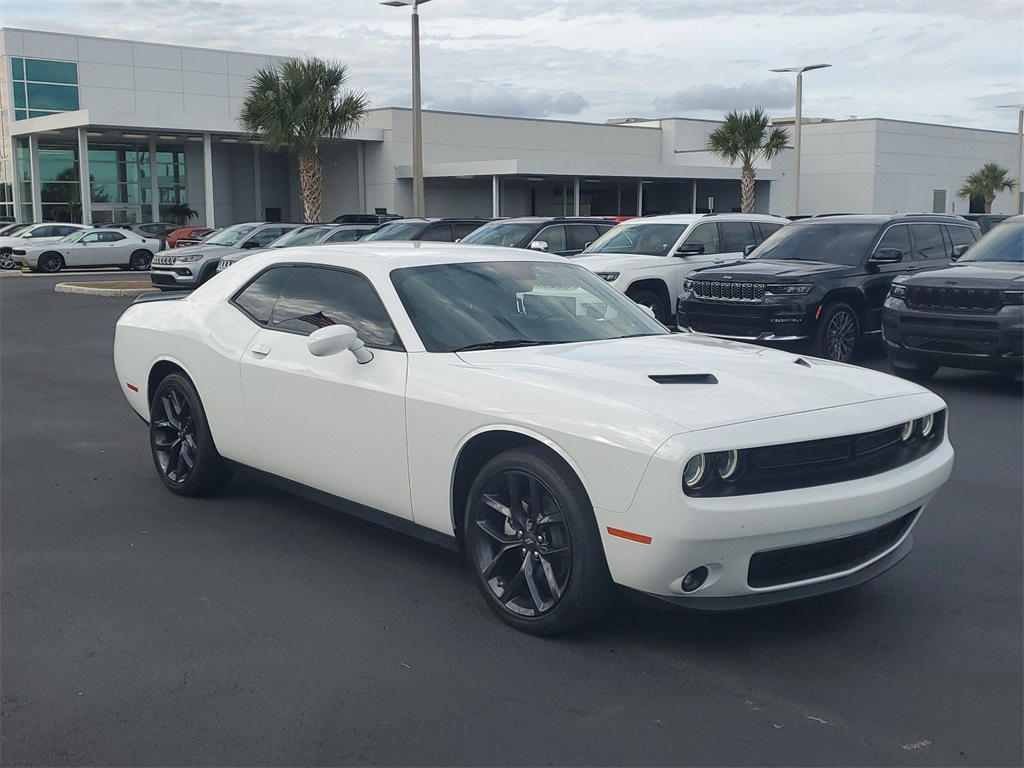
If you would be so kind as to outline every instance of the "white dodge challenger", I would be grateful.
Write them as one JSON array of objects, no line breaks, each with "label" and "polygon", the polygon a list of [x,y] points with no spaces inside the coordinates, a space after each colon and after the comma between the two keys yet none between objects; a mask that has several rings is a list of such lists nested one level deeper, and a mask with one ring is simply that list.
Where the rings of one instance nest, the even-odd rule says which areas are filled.
[{"label": "white dodge challenger", "polygon": [[156,471],[168,490],[187,497],[221,490],[234,472],[250,472],[307,498],[462,551],[488,605],[511,626],[539,635],[566,631],[598,618],[619,591],[691,608],[728,609],[785,601],[859,585],[889,568],[909,553],[912,529],[929,501],[950,475],[953,460],[943,400],[924,388],[874,371],[688,333],[671,334],[642,309],[582,266],[532,252],[458,245],[379,242],[291,249],[248,258],[191,293],[141,297],[118,321],[113,349],[118,382],[133,409],[147,422]]}]

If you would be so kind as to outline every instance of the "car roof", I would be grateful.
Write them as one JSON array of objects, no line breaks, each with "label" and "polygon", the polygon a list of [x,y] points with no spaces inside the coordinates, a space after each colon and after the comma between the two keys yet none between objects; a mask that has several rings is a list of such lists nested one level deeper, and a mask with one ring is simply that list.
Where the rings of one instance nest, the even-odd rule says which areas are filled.
[{"label": "car roof", "polygon": [[616,223],[612,218],[600,216],[578,217],[557,217],[525,216],[490,220],[484,219],[485,223],[499,224],[512,223],[554,223],[558,222],[575,223]]},{"label": "car roof", "polygon": [[927,213],[899,213],[897,214],[836,214],[815,216],[793,222],[788,226],[812,226],[823,222],[830,223],[870,223],[881,224],[904,220],[913,222],[918,221],[958,224],[975,227],[976,223],[970,221],[959,215]]},{"label": "car roof", "polygon": [[622,223],[631,225],[636,224],[661,223],[690,224],[710,220],[730,220],[787,223],[785,218],[770,214],[747,213],[727,213],[666,214],[640,217],[628,220]]}]

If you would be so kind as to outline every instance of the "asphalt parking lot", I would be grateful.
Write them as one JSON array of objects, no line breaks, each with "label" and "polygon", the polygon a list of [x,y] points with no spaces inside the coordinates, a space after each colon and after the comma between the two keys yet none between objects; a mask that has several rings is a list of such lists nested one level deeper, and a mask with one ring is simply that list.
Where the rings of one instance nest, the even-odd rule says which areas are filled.
[{"label": "asphalt parking lot", "polygon": [[[915,532],[916,548],[899,567],[857,590],[788,606],[724,615],[662,613],[625,604],[600,625],[567,638],[537,639],[504,627],[486,608],[457,555],[237,477],[222,495],[208,500],[181,499],[163,490],[151,464],[146,427],[127,406],[112,373],[113,323],[130,300],[53,293],[61,277],[2,274],[0,281],[0,720],[3,765],[1022,765],[1022,590],[1024,423],[1020,385],[998,375],[941,370],[930,386],[949,403],[951,436],[958,455],[952,478],[926,512]],[[884,370],[888,366],[877,347],[867,349],[861,363]]]}]

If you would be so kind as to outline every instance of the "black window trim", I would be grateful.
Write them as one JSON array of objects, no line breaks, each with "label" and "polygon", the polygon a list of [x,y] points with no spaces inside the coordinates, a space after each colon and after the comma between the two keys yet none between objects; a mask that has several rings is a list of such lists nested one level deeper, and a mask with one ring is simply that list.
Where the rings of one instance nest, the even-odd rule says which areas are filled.
[{"label": "black window trim", "polygon": [[269,265],[247,282],[230,297],[228,303],[261,328],[275,332],[286,333],[308,338],[311,333],[305,333],[295,330],[272,327],[268,324],[260,321],[243,307],[237,303],[236,299],[253,283],[263,275],[272,270],[285,267],[298,268],[311,268],[335,271],[353,275],[364,280],[368,285],[380,304],[395,333],[395,341],[392,345],[384,346],[362,339],[367,348],[385,351],[408,353],[403,341],[390,313],[373,283],[366,275],[354,270],[331,265],[314,264],[306,262],[283,262]]}]

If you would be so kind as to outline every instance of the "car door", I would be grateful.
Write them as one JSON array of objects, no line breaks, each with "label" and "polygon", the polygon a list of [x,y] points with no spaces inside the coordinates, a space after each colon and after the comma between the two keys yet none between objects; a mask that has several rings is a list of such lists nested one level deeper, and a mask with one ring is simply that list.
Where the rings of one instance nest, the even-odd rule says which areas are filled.
[{"label": "car door", "polygon": [[69,245],[68,252],[65,256],[65,263],[67,267],[84,266],[95,266],[110,263],[107,259],[109,251],[108,244],[103,242],[103,236],[108,233],[99,231],[94,231],[86,234],[75,242]]},{"label": "car door", "polygon": [[[271,267],[248,285],[232,302],[261,326],[242,354],[240,371],[243,399],[255,449],[264,471],[409,520],[412,516],[408,480],[405,410],[407,355],[378,296],[365,276],[346,269],[307,265]],[[308,348],[308,336],[318,328],[339,324],[353,326],[373,353],[373,360],[363,365],[348,351],[323,357],[313,357]]]},{"label": "car door", "polygon": [[119,231],[109,231],[101,233],[101,237],[106,246],[105,263],[111,265],[127,265],[133,252],[138,249],[150,250],[144,244]]},{"label": "car door", "polygon": [[902,260],[894,263],[870,264],[866,272],[864,290],[868,308],[865,331],[872,331],[880,329],[882,307],[893,279],[898,275],[909,272],[913,263],[913,251],[909,225],[899,224],[888,227],[872,251],[872,255],[883,249],[896,249],[902,254]]},{"label": "car door", "polygon": [[941,225],[936,223],[917,223],[910,225],[910,231],[913,247],[913,255],[908,271],[916,272],[948,266],[951,259],[951,247],[948,240],[944,237]]}]

